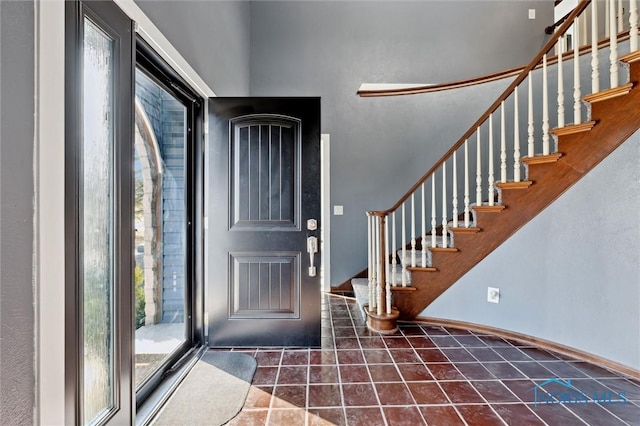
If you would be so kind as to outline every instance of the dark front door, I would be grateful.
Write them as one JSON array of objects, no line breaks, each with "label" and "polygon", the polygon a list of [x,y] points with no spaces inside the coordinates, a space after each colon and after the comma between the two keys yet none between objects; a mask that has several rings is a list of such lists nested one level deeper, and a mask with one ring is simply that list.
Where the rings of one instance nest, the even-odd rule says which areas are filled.
[{"label": "dark front door", "polygon": [[210,126],[209,221],[207,302],[209,346],[320,346],[320,253],[314,253],[314,238],[319,238],[320,198],[320,98],[212,98],[209,102]]}]

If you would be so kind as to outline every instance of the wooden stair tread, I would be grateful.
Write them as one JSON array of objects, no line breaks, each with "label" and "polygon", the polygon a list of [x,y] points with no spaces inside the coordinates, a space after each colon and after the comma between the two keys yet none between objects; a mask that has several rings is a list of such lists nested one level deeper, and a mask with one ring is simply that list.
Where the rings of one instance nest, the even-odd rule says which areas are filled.
[{"label": "wooden stair tread", "polygon": [[404,287],[402,286],[391,286],[390,289],[395,292],[413,292],[417,291],[417,288],[409,286]]},{"label": "wooden stair tread", "polygon": [[624,62],[628,64],[635,62],[640,61],[640,50],[635,50],[637,51],[634,51],[619,57],[618,60],[622,62]]},{"label": "wooden stair tread", "polygon": [[417,267],[407,267],[406,269],[412,272],[438,272],[437,268],[433,267],[419,267],[415,266]]},{"label": "wooden stair tread", "polygon": [[501,189],[525,189],[530,187],[533,183],[532,181],[520,181],[518,182],[500,182],[496,184],[497,187]]},{"label": "wooden stair tread", "polygon": [[472,209],[478,212],[497,213],[503,211],[506,207],[505,205],[497,204],[492,206],[486,205],[476,206],[478,205],[472,206]]},{"label": "wooden stair tread", "polygon": [[605,90],[592,94],[584,96],[583,100],[590,103],[594,103],[599,102],[610,99],[620,96],[626,95],[630,92],[633,87],[633,83],[628,83],[618,87]]},{"label": "wooden stair tread", "polygon": [[589,131],[595,126],[596,122],[594,121],[584,122],[586,123],[577,124],[573,124],[562,127],[555,128],[550,131],[553,134],[557,136],[566,135],[584,132]]},{"label": "wooden stair tread", "polygon": [[454,247],[429,247],[428,250],[435,253],[454,253],[458,252],[458,249]]},{"label": "wooden stair tread", "polygon": [[463,227],[450,227],[448,228],[451,232],[461,234],[475,234],[482,231],[480,230],[482,229],[475,227],[467,227],[469,228]]},{"label": "wooden stair tread", "polygon": [[562,156],[562,153],[554,153],[547,155],[541,155],[530,157],[521,157],[521,161],[529,165],[536,164],[544,164],[557,162]]}]

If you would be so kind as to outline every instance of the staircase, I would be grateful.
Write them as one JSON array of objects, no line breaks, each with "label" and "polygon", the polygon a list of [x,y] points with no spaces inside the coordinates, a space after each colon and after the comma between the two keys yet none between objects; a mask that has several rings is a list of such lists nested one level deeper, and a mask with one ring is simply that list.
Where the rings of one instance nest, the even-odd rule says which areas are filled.
[{"label": "staircase", "polygon": [[[591,170],[640,128],[640,52],[638,48],[638,15],[634,1],[630,2],[627,32],[614,17],[605,23],[600,19],[602,2],[581,1],[540,52],[494,103],[446,154],[389,210],[368,212],[369,246],[368,278],[353,282],[368,318],[367,323],[372,330],[388,334],[396,332],[396,320],[412,320],[462,276]],[[573,38],[579,48],[565,53],[565,37],[572,24],[579,29],[581,20],[588,20],[590,37],[589,43],[579,43],[577,32]],[[521,140],[526,141],[525,156],[520,156]],[[573,124],[565,125],[565,116],[573,116]],[[601,41],[602,26],[607,37]],[[629,82],[620,83],[622,74]],[[604,81],[608,88],[601,91]]]}]

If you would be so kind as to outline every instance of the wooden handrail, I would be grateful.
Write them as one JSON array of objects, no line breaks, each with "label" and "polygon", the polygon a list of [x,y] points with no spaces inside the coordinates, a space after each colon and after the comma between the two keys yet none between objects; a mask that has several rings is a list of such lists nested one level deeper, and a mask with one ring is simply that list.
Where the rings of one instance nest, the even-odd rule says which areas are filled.
[{"label": "wooden handrail", "polygon": [[398,208],[450,157],[463,145],[465,141],[474,134],[477,130],[488,118],[514,90],[518,86],[526,79],[530,71],[536,67],[546,53],[553,48],[560,36],[564,34],[573,23],[574,19],[584,11],[586,7],[590,4],[591,0],[581,0],[580,2],[561,26],[551,37],[539,52],[498,98],[486,111],[463,135],[407,192],[389,209],[385,211],[386,215],[392,212]]}]

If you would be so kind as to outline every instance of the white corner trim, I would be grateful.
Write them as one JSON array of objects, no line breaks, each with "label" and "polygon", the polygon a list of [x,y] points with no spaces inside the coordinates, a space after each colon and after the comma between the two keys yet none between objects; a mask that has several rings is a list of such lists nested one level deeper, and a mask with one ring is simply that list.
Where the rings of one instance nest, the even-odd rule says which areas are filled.
[{"label": "white corner trim", "polygon": [[65,424],[65,303],[64,200],[65,126],[65,1],[52,1],[42,0],[35,3],[34,36],[35,73],[34,78],[35,113],[34,122],[34,177],[35,188],[34,211],[34,266],[36,324],[35,329],[37,406],[35,412],[37,424]]},{"label": "white corner trim", "polygon": [[215,93],[213,91],[176,49],[139,7],[133,0],[113,0],[136,24],[136,30],[145,41],[196,91],[204,98],[215,97]]},{"label": "white corner trim", "polygon": [[330,246],[331,239],[330,226],[331,212],[330,183],[330,134],[321,134],[321,218],[320,222],[321,226],[321,257],[322,287],[323,291],[329,292],[331,289],[331,266],[330,257],[331,253]]}]

